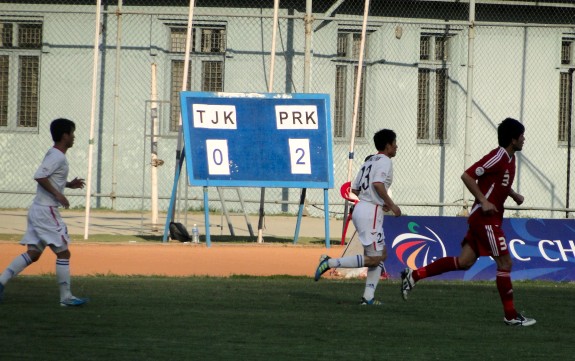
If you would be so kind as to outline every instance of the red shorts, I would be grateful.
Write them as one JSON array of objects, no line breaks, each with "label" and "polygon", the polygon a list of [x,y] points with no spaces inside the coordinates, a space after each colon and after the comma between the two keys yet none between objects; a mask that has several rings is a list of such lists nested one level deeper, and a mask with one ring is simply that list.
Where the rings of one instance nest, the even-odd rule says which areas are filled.
[{"label": "red shorts", "polygon": [[461,245],[468,244],[478,256],[502,256],[510,253],[509,252],[504,233],[499,225],[470,224],[466,235]]}]

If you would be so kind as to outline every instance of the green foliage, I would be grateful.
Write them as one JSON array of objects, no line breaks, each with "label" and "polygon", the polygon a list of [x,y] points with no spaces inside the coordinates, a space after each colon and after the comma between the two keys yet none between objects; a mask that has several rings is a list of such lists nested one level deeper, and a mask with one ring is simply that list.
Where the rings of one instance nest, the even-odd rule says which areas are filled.
[{"label": "green foliage", "polygon": [[59,307],[56,281],[50,276],[19,276],[6,286],[4,301],[0,306],[0,354],[2,360],[310,360],[543,360],[570,360],[573,353],[571,331],[575,326],[575,320],[568,316],[575,306],[575,285],[566,283],[515,282],[516,306],[539,321],[534,327],[522,328],[505,326],[496,287],[492,282],[471,283],[430,281],[419,283],[408,302],[402,301],[397,281],[381,281],[376,295],[385,303],[381,307],[357,305],[363,290],[363,280],[323,280],[315,284],[311,278],[282,276],[268,277],[237,276],[228,278],[204,277],[183,278],[99,276],[73,278],[74,294],[91,297],[89,305],[76,309]]}]

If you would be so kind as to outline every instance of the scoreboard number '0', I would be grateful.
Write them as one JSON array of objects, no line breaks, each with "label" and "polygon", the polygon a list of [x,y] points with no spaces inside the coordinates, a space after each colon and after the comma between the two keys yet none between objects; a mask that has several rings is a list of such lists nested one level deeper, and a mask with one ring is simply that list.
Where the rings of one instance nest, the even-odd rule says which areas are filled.
[{"label": "scoreboard number '0'", "polygon": [[225,139],[222,140],[218,139],[206,139],[206,147],[208,166],[208,173],[211,175],[230,175],[230,171],[227,140]]},{"label": "scoreboard number '0'", "polygon": [[291,168],[291,174],[312,174],[310,154],[309,139],[289,139],[290,158]]}]

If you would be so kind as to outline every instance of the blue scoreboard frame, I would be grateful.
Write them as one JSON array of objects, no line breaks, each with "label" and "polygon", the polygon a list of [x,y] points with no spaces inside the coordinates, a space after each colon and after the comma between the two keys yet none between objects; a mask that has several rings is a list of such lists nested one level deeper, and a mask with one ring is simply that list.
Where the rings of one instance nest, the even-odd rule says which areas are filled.
[{"label": "blue scoreboard frame", "polygon": [[184,134],[186,162],[190,185],[203,186],[277,187],[300,188],[333,188],[333,164],[329,98],[326,94],[230,93],[181,92],[182,125]]},{"label": "blue scoreboard frame", "polygon": [[[331,121],[329,95],[325,94],[234,93],[180,92],[180,99],[184,145],[184,155],[190,186],[204,186],[204,202],[206,233],[206,244],[210,247],[209,216],[207,190],[208,186],[291,188],[302,188],[302,199],[306,188],[324,188],[324,202],[326,247],[330,246],[329,228],[328,189],[334,187]],[[181,163],[177,169],[169,212],[172,213]],[[303,202],[299,210],[294,244],[297,240],[303,208]],[[167,221],[163,239],[167,239],[168,225]]]}]

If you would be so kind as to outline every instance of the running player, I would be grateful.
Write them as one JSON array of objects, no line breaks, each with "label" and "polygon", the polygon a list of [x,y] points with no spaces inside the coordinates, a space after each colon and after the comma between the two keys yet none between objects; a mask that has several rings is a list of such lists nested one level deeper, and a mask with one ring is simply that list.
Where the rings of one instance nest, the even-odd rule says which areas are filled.
[{"label": "running player", "polygon": [[60,293],[60,305],[65,307],[74,306],[79,306],[87,302],[87,299],[74,297],[70,290],[70,271],[69,264],[71,255],[68,247],[70,240],[67,230],[58,210],[58,206],[69,207],[69,202],[63,193],[65,188],[84,188],[84,179],[75,178],[71,181],[67,181],[69,166],[66,157],[67,150],[73,146],[75,137],[75,125],[73,121],[61,118],[53,121],[50,126],[50,131],[55,145],[49,149],[34,176],[37,183],[36,195],[28,212],[26,233],[20,243],[27,246],[27,251],[16,257],[0,276],[0,300],[1,302],[6,283],[21,272],[28,266],[38,260],[47,246],[56,254],[56,276],[58,281]]},{"label": "running player", "polygon": [[530,326],[536,323],[535,319],[528,318],[517,312],[514,306],[512,282],[510,275],[512,267],[512,261],[503,230],[501,228],[504,211],[504,203],[509,195],[518,205],[523,203],[524,197],[511,188],[514,180],[516,169],[516,160],[515,153],[522,150],[525,139],[524,135],[525,127],[518,121],[509,117],[498,125],[498,139],[499,147],[494,149],[466,170],[461,177],[465,185],[475,198],[468,220],[468,230],[462,242],[461,254],[457,257],[445,257],[416,270],[406,268],[401,274],[402,281],[401,290],[403,298],[407,300],[408,294],[419,280],[452,271],[467,270],[472,267],[480,256],[492,256],[497,265],[496,284],[504,310],[504,323],[508,325]]},{"label": "running player", "polygon": [[395,157],[397,151],[396,134],[392,130],[383,129],[374,134],[373,140],[378,153],[368,157],[351,185],[352,192],[358,196],[359,202],[353,207],[352,220],[364,249],[364,254],[338,258],[331,258],[325,254],[321,258],[315,274],[315,281],[318,281],[322,274],[331,268],[353,268],[368,267],[367,278],[361,305],[378,305],[382,303],[374,298],[375,291],[383,269],[383,263],[387,257],[383,227],[384,211],[390,211],[396,216],[401,216],[401,211],[388,194],[393,178],[393,170],[391,158]]}]

